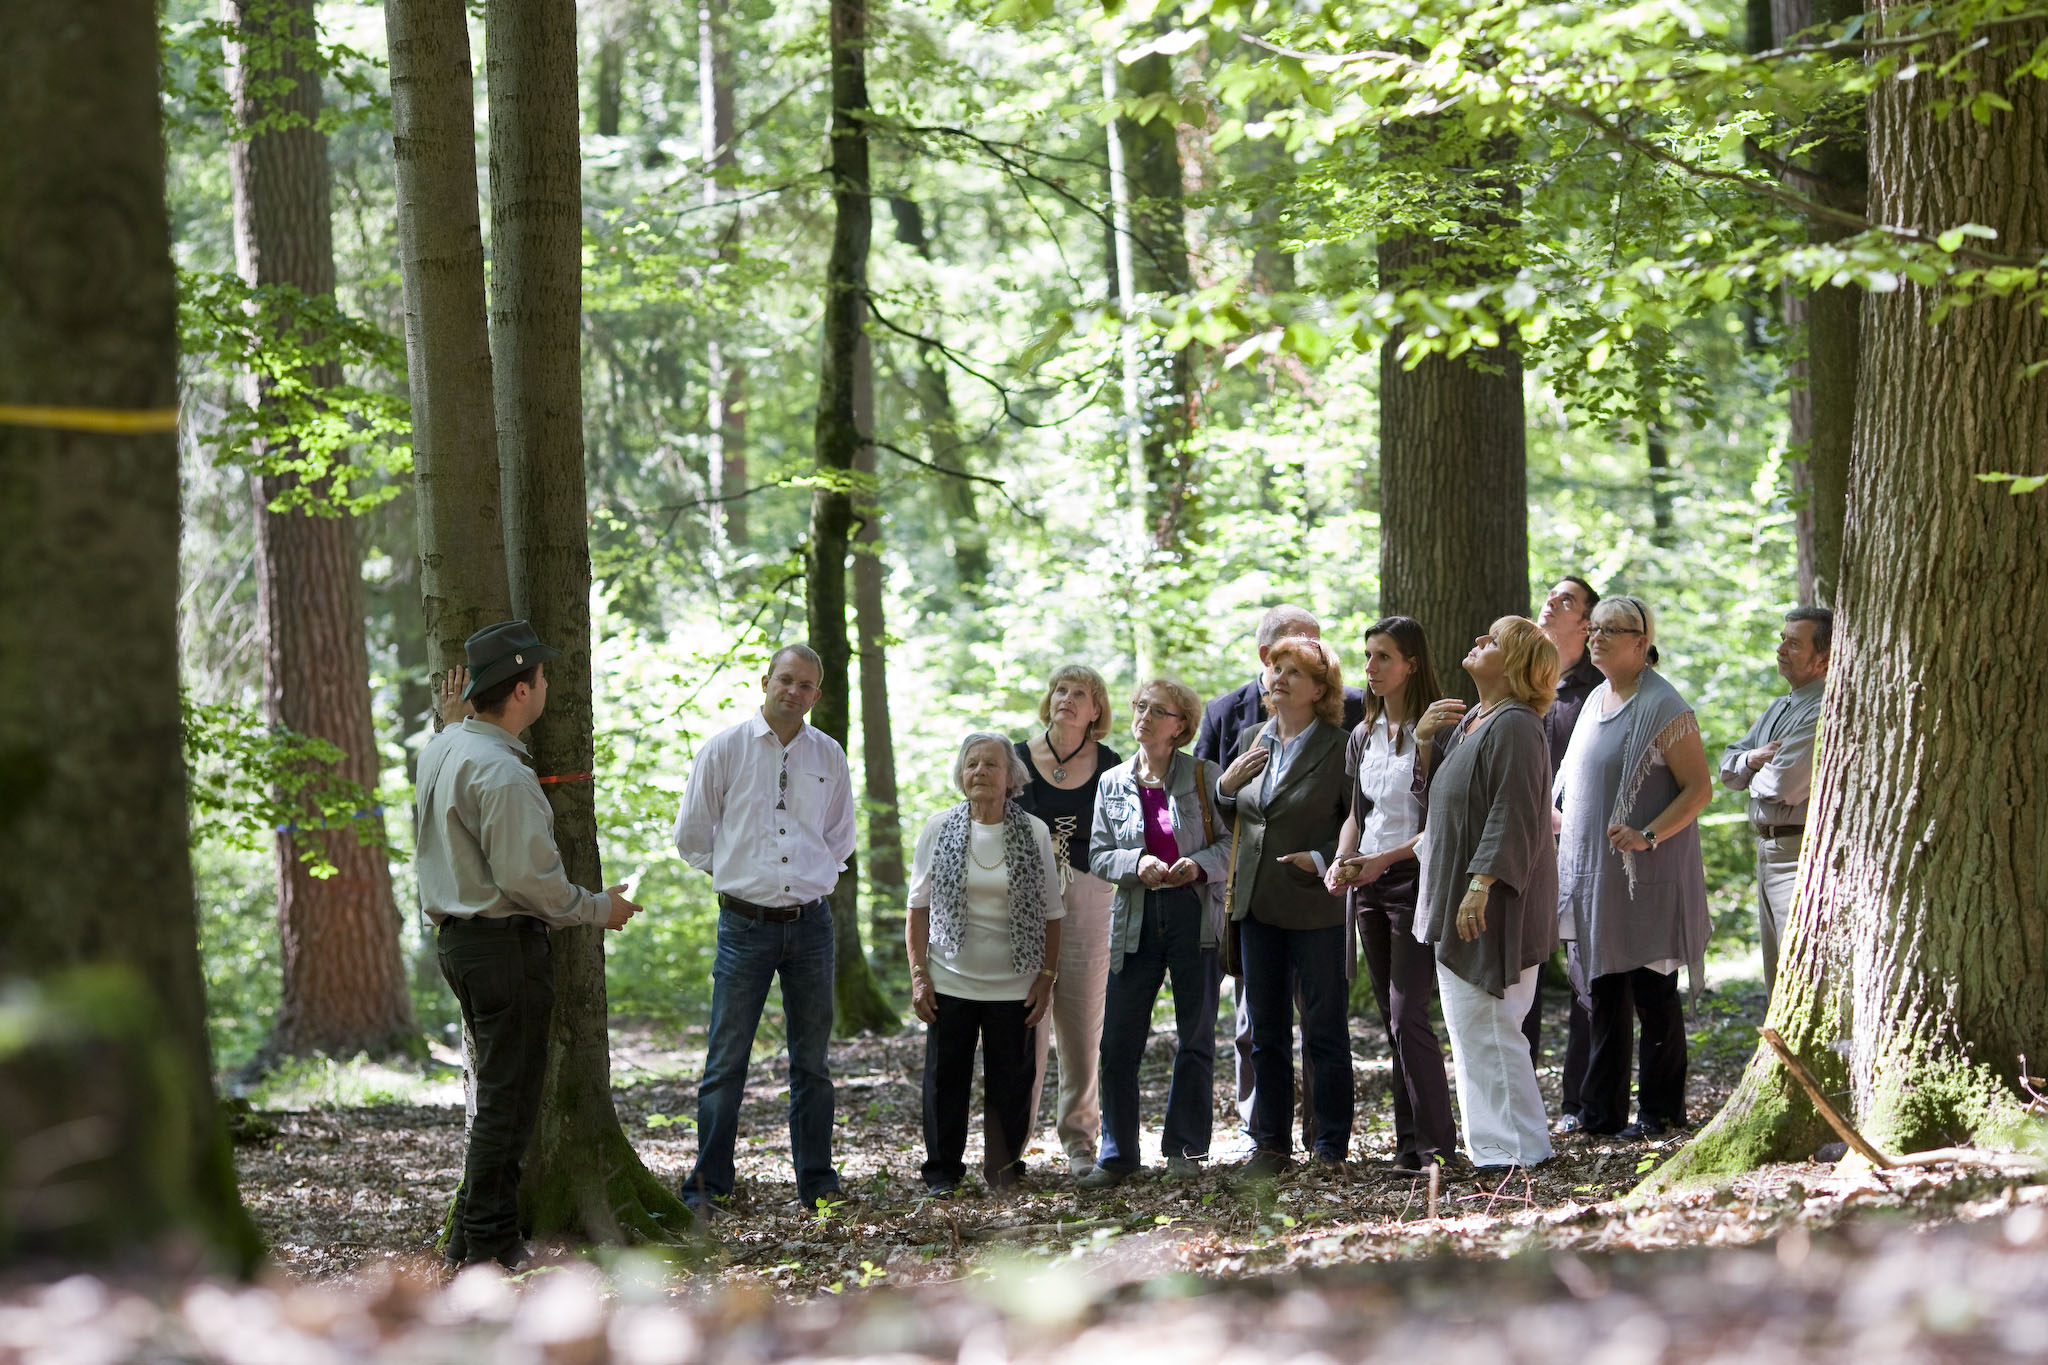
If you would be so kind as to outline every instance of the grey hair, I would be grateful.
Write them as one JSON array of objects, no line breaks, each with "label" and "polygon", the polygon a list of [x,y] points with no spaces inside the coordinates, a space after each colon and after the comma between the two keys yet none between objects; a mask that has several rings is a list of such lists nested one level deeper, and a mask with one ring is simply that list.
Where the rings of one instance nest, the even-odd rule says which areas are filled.
[{"label": "grey hair", "polygon": [[1257,630],[1256,642],[1259,649],[1265,650],[1283,636],[1313,633],[1320,636],[1320,623],[1316,617],[1304,609],[1288,604],[1272,606],[1263,616]]},{"label": "grey hair", "polygon": [[1814,606],[1802,606],[1787,613],[1783,620],[1788,624],[1803,621],[1813,622],[1815,626],[1813,643],[1816,650],[1822,653],[1831,653],[1834,614],[1830,609]]},{"label": "grey hair", "polygon": [[1659,652],[1655,644],[1656,636],[1655,618],[1648,603],[1640,597],[1623,594],[1604,597],[1588,614],[1589,622],[1594,612],[1611,607],[1623,607],[1636,618],[1636,624],[1642,631],[1645,639],[1647,663],[1654,668],[1659,662]]},{"label": "grey hair", "polygon": [[771,677],[784,658],[792,655],[809,663],[817,672],[822,683],[824,675],[824,668],[821,656],[806,643],[794,642],[782,646],[776,650],[769,660],[766,671]]},{"label": "grey hair", "polygon": [[1005,799],[1013,798],[1029,782],[1029,775],[1011,740],[1002,734],[983,731],[970,732],[963,740],[952,767],[952,782],[956,790],[964,792],[964,767],[966,758],[973,747],[986,743],[994,743],[1000,746],[1009,758]]}]

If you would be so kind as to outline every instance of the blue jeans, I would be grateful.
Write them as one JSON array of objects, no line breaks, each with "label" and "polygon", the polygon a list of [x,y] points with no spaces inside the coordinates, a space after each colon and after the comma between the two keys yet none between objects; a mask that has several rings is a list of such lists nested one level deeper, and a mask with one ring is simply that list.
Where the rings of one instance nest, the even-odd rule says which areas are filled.
[{"label": "blue jeans", "polygon": [[1111,1172],[1128,1173],[1141,1167],[1139,1144],[1139,1070],[1149,1037],[1153,1004],[1170,971],[1178,1045],[1168,1091],[1162,1139],[1164,1157],[1207,1158],[1212,1132],[1216,1020],[1218,1001],[1217,949],[1199,944],[1205,917],[1204,896],[1184,887],[1145,893],[1138,947],[1125,956],[1121,969],[1108,973],[1100,1058],[1102,1128],[1098,1165]]},{"label": "blue jeans", "polygon": [[1290,976],[1298,988],[1302,1014],[1303,1050],[1312,1066],[1308,1088],[1316,1153],[1343,1160],[1348,1153],[1354,1117],[1354,1097],[1348,1027],[1348,984],[1345,979],[1345,926],[1341,923],[1323,929],[1289,930],[1270,926],[1249,915],[1240,921],[1244,990],[1251,1018],[1255,1096],[1250,1128],[1253,1141],[1260,1150],[1290,1155],[1294,1071],[1292,1057],[1294,999],[1290,993]]},{"label": "blue jeans", "polygon": [[730,1195],[735,1185],[734,1152],[750,1054],[772,980],[780,973],[789,1059],[790,1133],[798,1196],[806,1206],[840,1189],[830,1152],[835,1098],[826,1053],[834,1016],[834,931],[829,907],[822,901],[806,906],[799,920],[770,924],[727,910],[720,910],[709,1043],[698,1105],[699,1157],[683,1184],[682,1198],[693,1204]]}]

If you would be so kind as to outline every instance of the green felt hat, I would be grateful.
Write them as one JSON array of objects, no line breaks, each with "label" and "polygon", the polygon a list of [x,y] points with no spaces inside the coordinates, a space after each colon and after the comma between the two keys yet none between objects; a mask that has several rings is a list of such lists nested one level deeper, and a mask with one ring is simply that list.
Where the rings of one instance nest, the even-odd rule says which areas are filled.
[{"label": "green felt hat", "polygon": [[560,651],[542,643],[526,620],[513,620],[485,627],[468,638],[465,644],[470,681],[463,695],[465,700],[540,663],[560,657]]}]

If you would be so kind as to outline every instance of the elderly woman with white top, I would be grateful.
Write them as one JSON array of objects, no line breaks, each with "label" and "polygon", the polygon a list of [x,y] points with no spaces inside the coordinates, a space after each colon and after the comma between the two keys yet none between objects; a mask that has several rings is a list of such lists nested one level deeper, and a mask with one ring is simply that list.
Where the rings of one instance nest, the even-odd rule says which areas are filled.
[{"label": "elderly woman with white top", "polygon": [[1419,743],[1414,731],[1425,709],[1443,696],[1421,624],[1403,615],[1377,621],[1364,636],[1368,693],[1364,718],[1347,741],[1345,769],[1352,779],[1352,808],[1340,834],[1336,860],[1325,875],[1330,891],[1349,896],[1348,920],[1365,958],[1378,1011],[1389,1036],[1397,1170],[1420,1171],[1454,1151],[1456,1134],[1443,1052],[1429,1017],[1437,994],[1435,953],[1413,937],[1419,867],[1415,850],[1423,824],[1422,801],[1413,788]]},{"label": "elderly woman with white top", "polygon": [[[1574,983],[1588,1003],[1591,1036],[1578,1120],[1562,1119],[1559,1130],[1645,1138],[1686,1126],[1687,1045],[1676,968],[1687,964],[1695,986],[1701,982],[1710,926],[1697,817],[1712,798],[1712,779],[1697,719],[1688,702],[1655,670],[1654,616],[1640,597],[1612,595],[1594,608],[1588,653],[1606,680],[1588,697],[1554,784],[1563,815],[1558,847],[1560,932],[1578,941],[1574,962],[1585,979]],[[1642,1024],[1636,1122],[1627,1120],[1634,1022]]]},{"label": "elderly woman with white top", "polygon": [[952,775],[966,800],[930,818],[916,843],[909,895],[907,936],[914,1013],[928,1026],[923,1080],[924,1182],[932,1197],[952,1197],[965,1175],[964,1154],[975,1051],[982,1051],[985,1099],[983,1173],[990,1190],[1013,1188],[1023,1176],[1022,1156],[1029,1138],[1035,1031],[1045,1017],[1057,976],[1063,910],[1050,835],[1043,821],[1018,809],[1012,799],[1027,777],[1006,737],[979,731],[964,738]]},{"label": "elderly woman with white top", "polygon": [[1212,789],[1220,768],[1180,751],[1195,734],[1203,708],[1192,690],[1168,678],[1143,683],[1131,701],[1137,756],[1104,772],[1096,797],[1090,847],[1092,870],[1114,888],[1108,944],[1109,962],[1100,1050],[1101,1142],[1094,1169],[1079,1180],[1081,1190],[1110,1189],[1139,1169],[1139,1073],[1158,993],[1170,974],[1177,1045],[1166,1103],[1161,1147],[1168,1175],[1194,1175],[1209,1154],[1212,1130],[1221,892],[1227,873],[1227,831],[1214,809]]}]

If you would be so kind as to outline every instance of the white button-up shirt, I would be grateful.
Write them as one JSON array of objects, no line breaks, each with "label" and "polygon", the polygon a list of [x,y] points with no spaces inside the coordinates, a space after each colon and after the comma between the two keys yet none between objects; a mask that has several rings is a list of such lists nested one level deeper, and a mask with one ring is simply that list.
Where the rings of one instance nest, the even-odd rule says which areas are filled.
[{"label": "white button-up shirt", "polygon": [[855,846],[856,826],[849,768],[842,747],[816,728],[805,723],[785,747],[757,709],[752,717],[711,737],[700,750],[672,833],[677,849],[686,862],[712,875],[715,891],[761,906],[782,907],[807,903],[830,895]]}]

